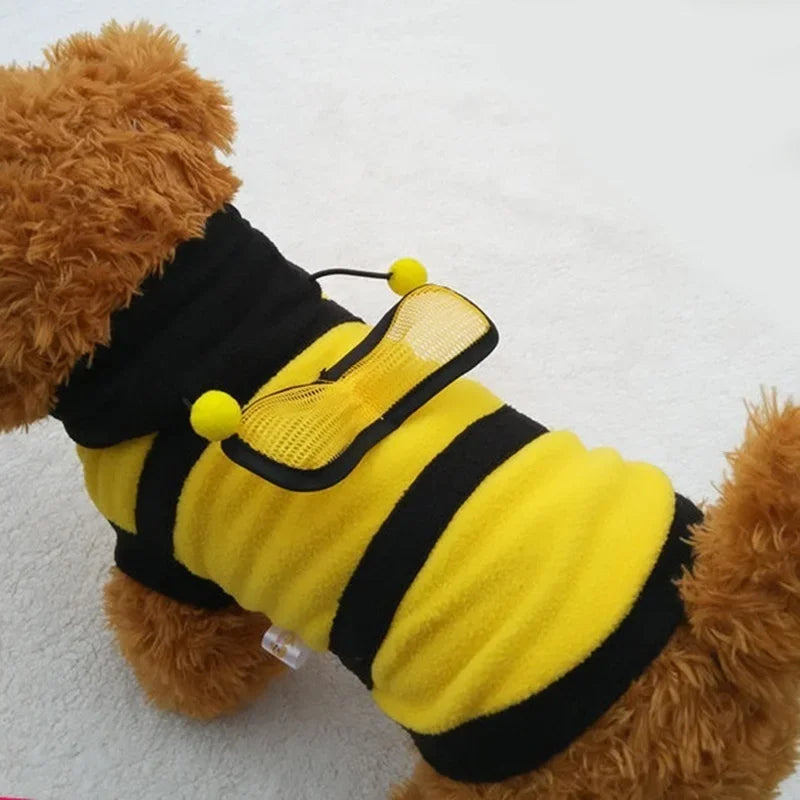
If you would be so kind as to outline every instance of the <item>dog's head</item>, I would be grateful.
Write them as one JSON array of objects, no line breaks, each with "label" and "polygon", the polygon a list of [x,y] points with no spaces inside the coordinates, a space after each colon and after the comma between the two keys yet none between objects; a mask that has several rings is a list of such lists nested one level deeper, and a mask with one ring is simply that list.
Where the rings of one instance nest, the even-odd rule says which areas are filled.
[{"label": "dog's head", "polygon": [[206,218],[233,197],[239,182],[216,158],[217,149],[228,153],[235,127],[227,97],[217,84],[202,78],[186,64],[184,47],[167,31],[143,23],[125,28],[112,22],[97,35],[76,35],[48,49],[44,66],[0,68],[0,431],[34,422],[51,411],[56,390],[79,359],[108,341],[111,314],[129,303],[144,278],[161,267],[180,242],[202,234]]}]

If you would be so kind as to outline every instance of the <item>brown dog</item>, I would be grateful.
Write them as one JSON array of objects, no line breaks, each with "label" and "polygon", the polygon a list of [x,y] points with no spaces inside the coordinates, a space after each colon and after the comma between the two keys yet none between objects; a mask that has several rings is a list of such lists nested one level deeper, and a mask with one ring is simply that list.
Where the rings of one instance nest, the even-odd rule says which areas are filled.
[{"label": "brown dog", "polygon": [[[0,429],[8,430],[29,424],[53,411],[58,393],[80,364],[111,340],[113,314],[129,305],[148,277],[160,272],[182,242],[203,236],[207,219],[233,198],[239,180],[216,160],[215,149],[227,151],[235,128],[227,99],[216,84],[202,79],[185,64],[184,51],[170,34],[142,25],[128,30],[111,25],[98,36],[77,36],[48,50],[44,68],[0,70]],[[465,783],[444,777],[422,762],[406,786],[396,791],[397,800],[591,800],[765,800],[793,767],[800,707],[800,408],[768,399],[751,416],[744,445],[730,457],[731,474],[693,539],[694,565],[679,584],[687,616],[653,664],[591,728],[537,770],[496,783]],[[259,648],[268,620],[233,603],[213,609],[174,600],[115,569],[106,590],[106,608],[122,650],[149,696],[160,706],[204,719],[233,710],[260,693],[284,669]]]}]

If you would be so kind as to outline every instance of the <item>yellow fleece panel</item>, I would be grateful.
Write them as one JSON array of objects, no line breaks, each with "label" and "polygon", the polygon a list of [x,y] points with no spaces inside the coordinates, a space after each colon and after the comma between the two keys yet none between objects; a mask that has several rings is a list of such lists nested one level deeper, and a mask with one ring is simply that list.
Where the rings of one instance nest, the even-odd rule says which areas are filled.
[{"label": "yellow fleece panel", "polygon": [[510,707],[553,683],[586,658],[613,632],[632,607],[654,565],[667,536],[674,510],[674,493],[667,476],[651,465],[626,462],[612,449],[587,450],[573,433],[554,431],[532,442],[489,476],[458,511],[405,596],[373,664],[374,698],[388,715],[411,730],[426,734],[441,733],[466,721]]},{"label": "yellow fleece panel", "polygon": [[90,497],[101,514],[107,519],[129,533],[136,533],[136,524],[135,513],[138,484],[145,460],[155,438],[155,433],[146,436],[126,441],[115,446],[101,449],[88,448],[78,445],[77,452],[83,466],[85,483]]},{"label": "yellow fleece panel", "polygon": [[[176,558],[195,574],[212,579],[246,608],[265,612],[276,624],[296,632],[312,649],[326,650],[339,598],[370,540],[406,490],[427,464],[472,422],[499,409],[503,403],[478,383],[462,379],[447,387],[374,448],[343,481],[323,491],[301,494],[276,487],[230,461],[217,443],[206,448],[185,482],[178,504],[174,543]],[[323,335],[256,393],[255,397],[315,380],[323,368],[332,366],[364,337],[369,329],[361,323],[345,323]]]}]

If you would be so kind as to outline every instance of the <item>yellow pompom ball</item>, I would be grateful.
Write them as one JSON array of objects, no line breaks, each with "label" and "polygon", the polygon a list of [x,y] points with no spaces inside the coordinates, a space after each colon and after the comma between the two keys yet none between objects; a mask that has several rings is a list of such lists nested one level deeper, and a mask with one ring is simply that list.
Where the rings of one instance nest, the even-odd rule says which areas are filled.
[{"label": "yellow pompom ball", "polygon": [[427,283],[427,272],[424,266],[417,260],[410,258],[402,258],[393,263],[389,270],[389,275],[388,282],[391,289],[397,294],[403,296]]},{"label": "yellow pompom ball", "polygon": [[220,441],[234,435],[238,429],[242,415],[242,410],[235,398],[225,392],[217,390],[210,390],[202,394],[191,406],[190,421],[193,430],[200,436],[211,441]]}]

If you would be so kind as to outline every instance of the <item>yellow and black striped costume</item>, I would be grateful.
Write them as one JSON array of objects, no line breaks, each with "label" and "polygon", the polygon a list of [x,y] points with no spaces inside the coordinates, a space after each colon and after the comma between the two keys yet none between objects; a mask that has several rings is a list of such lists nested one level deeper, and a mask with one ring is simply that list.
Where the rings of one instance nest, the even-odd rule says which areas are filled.
[{"label": "yellow and black striped costume", "polygon": [[221,387],[240,400],[312,381],[364,339],[368,327],[320,295],[318,287],[230,208],[210,218],[205,239],[184,244],[162,278],[148,279],[141,297],[112,321],[112,346],[75,370],[55,412],[78,443],[90,496],[118,531],[117,562],[132,578],[178,599],[212,608],[234,600],[299,634],[313,649],[333,651],[364,682],[383,711],[410,731],[425,758],[439,771],[458,780],[493,781],[533,769],[566,746],[606,711],[660,652],[684,613],[674,582],[690,559],[686,528],[701,519],[697,508],[674,492],[666,476],[649,465],[626,462],[612,449],[587,450],[573,433],[551,431],[513,410],[479,384],[463,378],[450,384],[371,450],[343,481],[316,493],[293,492],[268,483],[228,460],[218,443],[209,444],[192,433],[184,400]]}]

